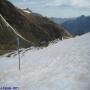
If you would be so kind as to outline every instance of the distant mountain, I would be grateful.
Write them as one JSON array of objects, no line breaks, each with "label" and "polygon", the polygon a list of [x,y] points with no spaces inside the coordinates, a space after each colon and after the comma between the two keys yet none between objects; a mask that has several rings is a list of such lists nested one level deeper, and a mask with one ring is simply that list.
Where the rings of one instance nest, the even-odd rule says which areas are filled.
[{"label": "distant mountain", "polygon": [[85,33],[90,32],[90,16],[86,16],[82,15],[83,16],[77,17],[77,18],[73,20],[69,20],[63,23],[62,22],[62,26],[66,29],[71,33],[74,35],[81,35]]},{"label": "distant mountain", "polygon": [[[49,42],[59,38],[60,39],[68,37],[72,36],[71,35],[71,34],[64,30],[62,27],[57,27],[59,26],[52,21],[46,17],[44,17],[41,15],[35,13],[34,15],[33,12],[27,9],[25,10],[20,9],[16,7],[8,1],[6,0],[0,0],[0,50],[16,49],[16,37],[17,35],[20,39],[20,47],[28,47],[32,45],[37,46],[43,46],[48,45]],[[10,25],[7,25],[8,24]]]},{"label": "distant mountain", "polygon": [[80,17],[68,19],[59,19],[61,18],[54,19],[56,18],[52,19],[52,20],[60,26],[64,27],[66,29],[72,34],[75,36],[76,35],[80,35],[84,34],[88,32],[90,32],[90,16],[86,16],[82,15]]},{"label": "distant mountain", "polygon": [[51,20],[58,24],[61,24],[70,19],[68,18],[59,18],[53,17],[49,19],[51,19]]}]

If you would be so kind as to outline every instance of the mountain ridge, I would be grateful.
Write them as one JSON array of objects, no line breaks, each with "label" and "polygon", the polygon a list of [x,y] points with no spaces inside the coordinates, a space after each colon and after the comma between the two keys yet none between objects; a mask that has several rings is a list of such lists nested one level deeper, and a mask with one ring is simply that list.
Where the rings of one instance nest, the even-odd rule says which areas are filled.
[{"label": "mountain ridge", "polygon": [[64,27],[67,31],[68,29],[68,33],[69,31],[72,35],[77,36],[75,35],[80,35],[90,32],[90,16],[80,15],[82,16],[77,17],[73,18],[75,17],[71,18],[66,18],[62,19],[56,18],[51,19],[56,23],[59,25],[57,26],[61,26]]},{"label": "mountain ridge", "polygon": [[[24,10],[18,8],[12,4],[7,0],[1,0],[0,3],[0,13],[10,26],[23,37],[27,40],[35,44],[33,45],[36,46],[48,46],[49,42],[59,38],[61,41],[63,36],[64,38],[69,37],[72,35],[69,33],[61,27],[58,27],[58,25],[54,23],[54,22],[50,20],[46,17],[40,16],[35,14],[34,16],[33,13],[30,13],[24,12]],[[0,24],[3,28],[3,31],[1,33],[0,40],[0,48],[2,47],[5,48],[6,49],[7,46],[5,42],[2,40],[2,35],[4,36],[4,34],[7,36],[10,38],[7,39],[9,39],[7,43],[10,44],[8,45],[12,44],[12,45],[8,47],[11,48],[12,48],[13,44],[15,47],[12,49],[15,49],[16,45],[15,37],[13,36],[12,38],[13,33],[10,37],[8,36],[9,32],[5,33],[7,32],[4,32],[6,28],[5,29],[6,25],[4,24],[2,25],[3,22],[0,22]],[[20,48],[27,47],[31,46],[33,44],[28,43],[23,40],[20,39]],[[9,27],[7,30],[9,29],[10,32],[11,30]],[[2,42],[3,41],[3,44],[5,45],[2,45],[1,41]],[[1,32],[1,27],[0,26],[0,30]],[[4,47],[2,46],[6,46]]]}]

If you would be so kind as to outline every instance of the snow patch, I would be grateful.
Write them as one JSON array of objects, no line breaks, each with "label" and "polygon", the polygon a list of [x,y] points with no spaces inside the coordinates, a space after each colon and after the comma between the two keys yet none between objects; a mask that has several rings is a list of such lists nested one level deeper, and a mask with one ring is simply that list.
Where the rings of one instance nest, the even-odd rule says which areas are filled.
[{"label": "snow patch", "polygon": [[27,13],[32,13],[32,12],[25,10],[23,11]]}]

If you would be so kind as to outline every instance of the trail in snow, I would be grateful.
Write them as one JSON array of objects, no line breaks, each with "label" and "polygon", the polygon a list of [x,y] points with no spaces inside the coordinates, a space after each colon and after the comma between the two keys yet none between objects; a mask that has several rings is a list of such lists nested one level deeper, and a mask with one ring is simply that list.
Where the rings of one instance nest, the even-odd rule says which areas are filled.
[{"label": "trail in snow", "polygon": [[1,19],[7,26],[8,27],[12,30],[15,34],[16,35],[25,41],[29,43],[33,43],[32,42],[28,40],[21,35],[9,24],[0,13],[0,17]]},{"label": "trail in snow", "polygon": [[49,47],[37,50],[38,49],[33,49],[26,52],[25,53],[24,55],[21,55],[21,72],[18,71],[18,60],[17,56],[13,56],[9,58],[2,56],[0,58],[0,85],[3,86],[3,85],[10,86],[16,86],[20,88],[20,90],[90,90],[90,33],[89,33],[82,36],[58,42],[58,43],[52,45],[52,43]]}]

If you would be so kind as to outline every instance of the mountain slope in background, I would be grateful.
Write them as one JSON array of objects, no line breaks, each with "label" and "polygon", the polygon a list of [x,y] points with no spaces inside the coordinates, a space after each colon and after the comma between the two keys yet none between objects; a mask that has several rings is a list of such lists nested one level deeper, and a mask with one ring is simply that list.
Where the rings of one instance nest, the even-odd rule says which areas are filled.
[{"label": "mountain slope in background", "polygon": [[[33,44],[33,45],[37,46],[48,45],[49,42],[59,38],[60,39],[62,39],[62,37],[70,37],[71,35],[66,31],[62,28],[57,26],[57,24],[56,24],[47,18],[35,13],[33,13],[31,12],[30,11],[26,12],[25,11],[25,10],[20,9],[11,4],[9,1],[5,0],[0,0],[0,13],[9,24],[14,28],[16,32],[27,40],[34,43]],[[1,22],[2,23],[0,19],[0,25],[2,28],[0,27],[0,29],[1,33],[3,36],[4,37],[6,32],[2,32],[3,31],[6,31],[4,26],[6,25],[3,25],[3,27],[2,25]],[[12,38],[13,33],[8,39],[8,43],[10,44],[14,42],[13,39],[14,35]],[[7,34],[9,37],[9,31],[12,32],[10,29],[8,32],[7,30]],[[0,36],[0,40],[4,40],[2,38],[2,36]],[[3,41],[3,44],[7,45],[6,42]],[[32,43],[29,43],[30,46]],[[0,44],[2,44],[1,41],[0,42]],[[13,46],[12,44],[11,48]],[[23,47],[22,44],[21,47]],[[7,41],[7,36],[6,39]],[[28,12],[29,12],[30,12],[29,14]],[[2,29],[3,29],[2,31],[1,30]]]},{"label": "mountain slope in background", "polygon": [[88,32],[90,32],[90,16],[86,16],[82,15],[82,16],[75,18],[70,19],[66,19],[62,21],[61,22],[61,18],[60,20],[59,18],[57,22],[56,19],[53,19],[53,21],[54,21],[61,26],[62,26],[75,36],[76,35],[80,35],[84,34]]},{"label": "mountain slope in background", "polygon": [[74,35],[80,35],[84,34],[88,32],[90,32],[90,16],[85,16],[83,15],[73,20],[65,21],[67,22],[62,23],[62,26]]},{"label": "mountain slope in background", "polygon": [[27,50],[28,51],[24,52],[24,49],[22,53],[21,56],[21,70],[19,73],[18,68],[18,57],[12,55],[10,58],[3,56],[0,57],[0,86],[4,86],[5,85],[13,87],[14,86],[19,88],[19,90],[90,90],[90,33],[89,33],[87,34],[73,38],[61,41],[60,41],[57,43],[50,45],[47,47],[42,49],[36,50],[37,49]]},{"label": "mountain slope in background", "polygon": [[69,18],[59,18],[53,17],[49,19],[51,19],[51,20],[60,25],[61,24],[71,19]]}]

